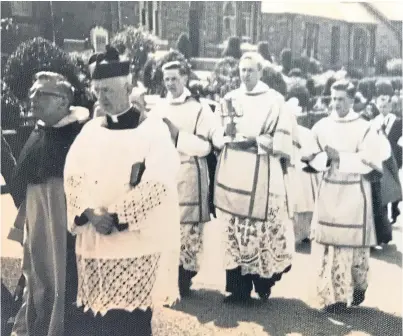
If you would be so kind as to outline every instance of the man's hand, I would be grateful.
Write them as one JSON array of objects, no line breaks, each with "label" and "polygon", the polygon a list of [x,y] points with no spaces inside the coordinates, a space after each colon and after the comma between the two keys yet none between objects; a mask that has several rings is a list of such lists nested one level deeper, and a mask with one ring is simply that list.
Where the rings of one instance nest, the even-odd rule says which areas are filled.
[{"label": "man's hand", "polygon": [[163,120],[168,127],[171,134],[171,137],[174,142],[175,144],[178,137],[179,131],[179,130],[171,121],[166,118],[163,118]]},{"label": "man's hand", "polygon": [[115,225],[115,220],[111,214],[109,214],[105,208],[99,208],[94,210],[92,209],[88,209],[85,211],[85,215],[87,216],[89,220],[95,228],[98,233],[105,235],[109,235],[112,231]]}]

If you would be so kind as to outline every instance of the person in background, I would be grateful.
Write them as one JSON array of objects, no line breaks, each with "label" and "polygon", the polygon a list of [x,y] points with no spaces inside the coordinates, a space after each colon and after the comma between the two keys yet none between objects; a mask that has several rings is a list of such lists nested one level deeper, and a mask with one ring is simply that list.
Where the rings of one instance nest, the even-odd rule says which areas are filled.
[{"label": "person in background", "polygon": [[76,237],[76,249],[78,276],[77,305],[85,310],[80,320],[73,324],[79,330],[70,330],[71,334],[104,336],[112,334],[146,336],[152,335],[151,321],[155,305],[173,304],[179,296],[177,285],[177,272],[179,257],[179,213],[176,181],[179,168],[179,158],[167,127],[160,118],[145,115],[145,111],[130,105],[129,98],[132,83],[129,68],[130,62],[121,60],[117,51],[108,45],[106,52],[98,55],[90,68],[93,88],[102,109],[107,115],[89,120],[73,144],[66,159],[64,179],[67,202],[68,228]]},{"label": "person in background", "polygon": [[382,155],[377,132],[372,129],[370,124],[352,110],[355,90],[354,86],[348,80],[338,80],[331,86],[331,102],[332,110],[331,114],[314,125],[312,130],[318,147],[305,160],[314,170],[324,172],[319,185],[312,224],[314,243],[312,253],[318,268],[317,294],[320,304],[327,312],[338,312],[343,310],[351,305],[356,306],[363,302],[368,285],[368,276],[370,252],[370,247],[377,245],[372,204],[371,199],[371,174],[382,174]]},{"label": "person in background", "polygon": [[[295,239],[296,243],[308,243],[310,240],[310,229],[315,202],[318,179],[318,174],[308,173],[303,170],[304,166],[302,160],[297,160],[296,169],[298,177],[294,186],[294,194],[296,198],[295,202],[296,206],[293,220],[294,224]],[[309,92],[305,86],[298,85],[291,88],[288,92],[286,106],[288,111],[297,117],[301,115],[306,115],[307,110],[310,103],[310,97]],[[311,130],[301,125],[298,125],[298,139],[300,147],[300,157],[303,158],[311,152],[316,146],[315,140]]]},{"label": "person in background", "polygon": [[181,247],[179,274],[179,288],[181,297],[189,296],[193,277],[199,272],[203,249],[203,236],[204,224],[210,221],[209,186],[209,175],[207,157],[213,150],[212,143],[217,134],[222,135],[221,126],[219,122],[219,114],[215,115],[207,103],[201,103],[197,98],[193,97],[187,87],[189,73],[190,69],[185,62],[175,61],[166,63],[162,67],[163,77],[168,93],[166,98],[149,113],[161,116],[170,129],[172,140],[181,158],[181,162],[178,185],[180,213]]},{"label": "person in background", "polygon": [[23,274],[26,281],[22,305],[15,319],[12,335],[62,336],[64,332],[65,304],[68,300],[67,288],[76,282],[75,263],[71,255],[74,251],[67,235],[67,215],[63,177],[63,172],[67,153],[72,143],[89,116],[89,110],[82,108],[72,108],[74,93],[72,86],[63,76],[52,72],[40,72],[35,75],[35,81],[29,92],[33,116],[39,120],[35,128],[20,154],[10,185],[21,221],[25,228],[12,228],[24,232],[23,247]]},{"label": "person in background", "polygon": [[392,179],[391,183],[388,183],[383,190],[383,199],[388,199],[391,204],[392,219],[392,223],[396,222],[397,218],[400,214],[399,203],[401,200],[401,189],[398,172],[402,167],[402,148],[398,145],[398,141],[402,134],[402,120],[392,113],[392,98],[394,93],[392,83],[387,80],[379,80],[376,84],[376,92],[375,103],[380,113],[380,114],[373,119],[374,127],[385,134],[390,143],[393,157],[390,158],[386,163],[390,169],[389,170],[392,174]]},{"label": "person in background", "polygon": [[292,169],[297,158],[297,151],[295,135],[297,125],[294,116],[286,110],[283,96],[266,85],[261,80],[264,61],[258,53],[244,53],[240,61],[239,68],[242,84],[240,88],[230,92],[224,97],[223,108],[227,110],[224,121],[226,136],[220,144],[216,141],[215,146],[221,149],[216,175],[214,202],[216,207],[217,217],[226,227],[223,239],[225,245],[226,291],[231,293],[224,301],[230,303],[249,301],[253,287],[262,300],[267,300],[275,283],[281,279],[282,275],[290,270],[294,245],[291,219],[294,207],[292,201],[290,185]]}]

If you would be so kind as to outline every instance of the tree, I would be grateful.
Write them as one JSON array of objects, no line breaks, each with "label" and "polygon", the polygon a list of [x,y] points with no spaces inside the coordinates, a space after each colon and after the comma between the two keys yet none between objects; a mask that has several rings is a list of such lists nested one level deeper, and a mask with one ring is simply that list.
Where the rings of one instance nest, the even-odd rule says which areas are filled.
[{"label": "tree", "polygon": [[21,102],[26,100],[29,88],[30,88],[35,74],[40,71],[50,71],[58,73],[66,77],[75,89],[75,99],[74,103],[82,106],[91,107],[91,102],[87,101],[88,95],[88,88],[86,84],[85,77],[74,63],[69,55],[61,49],[54,45],[49,41],[39,37],[25,42],[21,43],[13,54],[9,58],[6,64],[4,74],[4,80],[12,92]]},{"label": "tree", "polygon": [[2,53],[9,54],[10,54],[16,49],[19,39],[20,33],[18,25],[14,22],[12,18],[5,18],[1,19],[1,37]]},{"label": "tree", "polygon": [[176,43],[176,48],[180,53],[184,55],[185,58],[189,60],[191,58],[192,54],[192,50],[190,41],[188,35],[185,33],[181,33]]},{"label": "tree", "polygon": [[147,31],[142,28],[137,28],[133,26],[128,26],[119,32],[112,38],[111,43],[116,49],[122,53],[125,52],[129,58],[133,66],[134,74],[137,76],[143,68],[148,59],[148,54],[155,52],[155,45],[156,37]]},{"label": "tree", "polygon": [[240,84],[239,70],[238,68],[239,64],[239,60],[232,57],[225,57],[218,62],[215,67],[210,80],[210,91],[217,93],[220,97],[224,97],[226,93],[235,89],[239,88]]}]

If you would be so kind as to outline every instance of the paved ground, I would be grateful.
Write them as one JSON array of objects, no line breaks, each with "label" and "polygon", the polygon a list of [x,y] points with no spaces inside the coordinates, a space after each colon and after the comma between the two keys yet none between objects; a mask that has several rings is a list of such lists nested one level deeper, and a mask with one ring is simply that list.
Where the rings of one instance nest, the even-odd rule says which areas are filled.
[{"label": "paved ground", "polygon": [[[354,309],[350,312],[339,315],[325,314],[313,308],[312,290],[314,281],[309,245],[298,249],[295,255],[293,268],[273,290],[272,297],[267,304],[260,304],[257,300],[249,307],[228,306],[222,303],[224,292],[224,273],[220,266],[219,232],[221,227],[215,220],[206,226],[206,241],[210,248],[206,253],[200,274],[195,278],[194,295],[190,298],[181,302],[175,308],[158,310],[154,316],[154,335],[169,336],[177,335],[184,336],[212,335],[233,336],[286,336],[362,335],[393,336],[402,335],[402,276],[401,272],[402,252],[402,220],[394,226],[394,241],[384,250],[373,253],[370,266],[371,270],[370,284],[367,294],[367,298],[362,307]],[[7,240],[6,236],[16,212],[9,196],[1,196],[1,231],[2,276],[11,280],[18,277],[18,271],[14,268],[6,265],[11,259],[21,257],[21,248],[16,244]],[[8,285],[13,285],[12,281],[8,281]]]}]

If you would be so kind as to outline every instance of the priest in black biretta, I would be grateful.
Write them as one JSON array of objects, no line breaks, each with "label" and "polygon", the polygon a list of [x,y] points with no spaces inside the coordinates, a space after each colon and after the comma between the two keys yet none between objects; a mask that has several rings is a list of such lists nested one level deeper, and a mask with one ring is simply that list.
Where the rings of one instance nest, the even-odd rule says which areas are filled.
[{"label": "priest in black biretta", "polygon": [[93,54],[89,61],[89,65],[92,81],[93,90],[97,98],[99,108],[106,114],[107,129],[122,129],[133,128],[137,126],[143,118],[143,111],[130,105],[129,98],[132,88],[132,80],[130,70],[130,61],[126,60],[121,60],[118,51],[114,48],[108,45],[104,53]]}]

